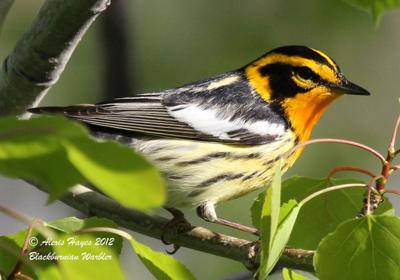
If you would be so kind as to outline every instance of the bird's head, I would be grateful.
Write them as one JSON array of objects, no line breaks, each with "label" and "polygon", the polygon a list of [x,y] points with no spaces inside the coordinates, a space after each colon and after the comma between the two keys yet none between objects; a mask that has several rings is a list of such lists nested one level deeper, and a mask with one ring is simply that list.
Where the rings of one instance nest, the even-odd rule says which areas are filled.
[{"label": "bird's head", "polygon": [[327,107],[332,101],[344,94],[363,95],[369,95],[369,92],[346,79],[337,64],[329,57],[321,51],[302,46],[287,46],[274,49],[245,67],[244,71],[251,85],[260,96],[268,103],[278,105],[281,109],[296,135],[299,141],[304,141],[308,139],[315,124],[320,118]]}]

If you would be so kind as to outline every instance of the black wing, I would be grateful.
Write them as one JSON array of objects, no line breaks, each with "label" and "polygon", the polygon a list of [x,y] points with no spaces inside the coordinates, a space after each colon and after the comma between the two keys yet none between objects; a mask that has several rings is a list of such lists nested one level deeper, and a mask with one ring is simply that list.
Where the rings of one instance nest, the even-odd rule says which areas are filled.
[{"label": "black wing", "polygon": [[44,113],[61,112],[65,115],[91,125],[119,130],[122,135],[124,131],[140,133],[152,136],[222,142],[236,144],[262,144],[267,143],[283,135],[287,128],[287,123],[272,105],[266,103],[254,92],[239,73],[227,73],[205,81],[158,93],[151,93],[143,94],[132,97],[120,98],[107,102],[90,105],[78,105],[66,107],[46,107],[29,109],[35,113]]}]

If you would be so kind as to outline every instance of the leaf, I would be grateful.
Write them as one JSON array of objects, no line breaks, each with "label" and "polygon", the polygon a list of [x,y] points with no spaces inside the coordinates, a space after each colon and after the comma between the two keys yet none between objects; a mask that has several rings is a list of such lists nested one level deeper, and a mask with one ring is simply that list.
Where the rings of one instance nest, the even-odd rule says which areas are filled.
[{"label": "leaf", "polygon": [[345,2],[355,7],[365,11],[369,13],[373,16],[374,23],[378,26],[380,19],[382,15],[386,10],[398,8],[400,7],[400,0],[342,0]]},{"label": "leaf", "polygon": [[49,265],[51,266],[46,266],[46,267],[37,271],[38,278],[36,279],[45,280],[64,280],[63,276],[62,276],[60,271],[59,271],[58,267],[54,265]]},{"label": "leaf", "polygon": [[[58,279],[59,274],[68,275],[69,279],[79,279],[77,275],[73,276],[76,271],[85,270],[84,276],[90,279],[102,275],[97,272],[96,266],[102,266],[101,272],[104,276],[108,274],[111,278],[112,275],[106,271],[115,271],[117,276],[123,273],[114,270],[119,266],[118,254],[119,256],[122,246],[122,237],[106,232],[99,232],[83,235],[72,235],[73,232],[92,227],[116,227],[112,221],[102,218],[95,217],[83,220],[73,217],[69,217],[63,219],[51,222],[45,225],[64,234],[55,235],[54,239],[46,239],[41,236],[34,230],[30,240],[36,239],[37,242],[35,246],[30,246],[30,249],[41,248],[37,250],[38,254],[33,250],[28,256],[30,266],[23,265],[23,271],[36,279]],[[27,231],[26,229],[15,234],[0,237],[0,271],[9,274],[16,265]],[[57,260],[57,263],[62,263],[62,267],[61,272],[50,267],[57,268],[52,260],[44,260],[42,256],[47,257],[77,256],[79,260]],[[94,256],[111,256],[111,260],[83,260],[83,254]],[[89,246],[80,246],[77,242],[85,242],[89,241],[93,244]],[[108,237],[108,241],[107,246],[102,246]]]},{"label": "leaf", "polygon": [[[261,219],[266,219],[264,218],[270,215],[270,229],[269,233],[270,237],[269,244],[269,250],[272,246],[272,241],[278,227],[279,219],[280,215],[281,193],[281,163],[279,163],[275,170],[273,179],[271,185],[271,198],[270,203],[264,203],[261,215]],[[266,224],[260,229],[266,229]]]},{"label": "leaf", "polygon": [[294,199],[280,206],[281,184],[280,163],[276,168],[271,185],[271,190],[267,192],[267,197],[264,202],[261,213],[261,247],[262,249],[260,267],[259,269],[260,279],[266,279],[268,275],[273,269],[284,249],[288,241],[299,211],[300,207]]},{"label": "leaf", "polygon": [[26,235],[26,231],[21,231],[17,233],[5,236],[0,236],[0,271],[6,273],[4,274],[9,275],[16,264],[18,260],[18,256]]},{"label": "leaf", "polygon": [[[96,232],[96,236],[99,234],[105,235],[109,234],[120,239],[121,236],[128,239],[140,259],[153,275],[159,279],[195,279],[194,277],[186,267],[170,256],[160,252],[155,252],[149,247],[138,242],[129,234],[118,230],[114,232],[111,228],[109,231],[102,232],[100,233]],[[116,227],[113,222],[106,219],[96,218],[92,218],[84,220],[81,220],[74,217],[69,217],[49,223],[48,226],[57,230],[69,233],[87,228],[96,227]],[[113,248],[118,244],[114,244],[113,247]],[[116,234],[120,234],[117,237]]]},{"label": "leaf", "polygon": [[53,201],[61,196],[70,186],[80,183],[90,182],[108,195],[127,207],[145,210],[163,205],[165,198],[165,191],[161,175],[149,162],[129,148],[112,141],[99,142],[90,137],[86,129],[76,123],[61,117],[41,117],[28,120],[18,120],[14,118],[0,118],[0,174],[16,178],[21,178],[35,182],[46,189],[49,193],[49,201]]},{"label": "leaf", "polygon": [[[64,242],[64,245],[57,246],[53,246],[55,256],[59,258],[57,262],[59,266],[60,272],[64,279],[78,280],[95,279],[115,279],[113,280],[125,279],[117,256],[112,248],[112,245],[97,245],[97,238],[90,234],[71,235],[67,234],[60,234],[57,239],[58,242]],[[117,238],[114,234],[112,238]],[[100,233],[101,236],[106,233]]]},{"label": "leaf", "polygon": [[[108,219],[104,218],[93,217],[85,219],[81,219],[74,217],[67,217],[58,220],[47,223],[46,226],[47,226],[61,232],[68,234],[72,234],[81,230],[96,227],[107,227],[116,228],[119,226],[112,221]],[[122,239],[120,236],[112,234],[105,232],[97,232],[91,234],[99,238],[114,238],[112,246],[108,246],[118,255],[121,253],[122,247]]]},{"label": "leaf", "polygon": [[308,280],[308,278],[303,275],[300,274],[286,268],[283,268],[282,272],[283,280]]},{"label": "leaf", "polygon": [[[266,241],[262,235],[261,237],[262,249],[260,267],[259,271],[260,273],[260,279],[265,279],[272,270],[276,264],[280,257],[288,241],[298,214],[300,209],[300,207],[295,200],[291,200],[283,205],[280,210],[279,224],[277,228],[275,236],[271,238],[269,234],[266,235],[269,237],[268,243],[272,243],[271,247],[265,247]],[[265,217],[265,224],[269,223],[268,221],[269,217]],[[264,225],[264,218],[263,223]]]},{"label": "leaf", "polygon": [[132,151],[130,148],[110,142],[99,143],[88,139],[83,139],[80,141],[76,141],[65,143],[69,159],[82,174],[99,189],[125,206],[142,210],[161,206],[165,200],[165,195],[164,186],[159,172],[151,166],[151,164],[142,157],[138,156],[132,156]]},{"label": "leaf", "polygon": [[338,279],[339,274],[341,280],[366,279],[376,280],[383,279],[400,279],[400,220],[398,217],[386,216],[369,216],[359,219],[353,219],[343,223],[332,233],[322,240],[318,248],[314,259],[317,275],[321,280]]},{"label": "leaf", "polygon": [[[315,250],[322,238],[334,230],[342,222],[351,218],[355,217],[363,205],[362,201],[365,194],[365,189],[361,188],[352,188],[333,191],[315,198],[304,205],[298,217],[288,244],[289,247],[301,248],[311,250]],[[336,185],[352,183],[360,183],[359,181],[348,179],[331,179],[331,180],[302,177],[293,177],[282,182],[282,201],[286,201],[293,199],[300,201],[314,192],[321,190],[331,185]],[[257,228],[259,224],[256,213],[260,213],[260,205],[263,201],[262,194],[260,194],[252,206],[252,215],[253,223]],[[380,205],[376,212],[378,214],[384,213],[390,215],[394,215],[393,208],[387,199]]]},{"label": "leaf", "polygon": [[267,275],[270,273],[278,261],[289,240],[291,234],[299,212],[301,207],[295,200],[291,200],[283,205],[282,204],[281,210],[281,214],[282,218],[277,230],[276,234],[271,242],[272,246],[269,252],[267,266]]},{"label": "leaf", "polygon": [[39,184],[49,191],[51,200],[59,197],[66,189],[74,184],[85,181],[79,172],[67,161],[65,152],[59,140],[62,138],[74,138],[84,134],[84,129],[62,118],[40,118],[21,121],[14,118],[0,118],[0,173],[6,176],[31,180]]},{"label": "leaf", "polygon": [[271,187],[264,194],[266,197],[262,206],[261,211],[260,219],[261,239],[261,258],[259,271],[260,275],[259,279],[265,279],[268,275],[270,269],[269,264],[269,256],[274,236],[278,227],[280,210],[281,183],[280,164],[278,164],[275,169],[273,178],[271,183]]},{"label": "leaf", "polygon": [[168,279],[175,280],[194,280],[195,278],[189,270],[182,264],[176,260],[172,257],[163,253],[154,251],[149,247],[145,245],[140,243],[131,237],[129,240],[136,253],[139,257],[142,262],[153,275],[157,279],[164,280]]}]

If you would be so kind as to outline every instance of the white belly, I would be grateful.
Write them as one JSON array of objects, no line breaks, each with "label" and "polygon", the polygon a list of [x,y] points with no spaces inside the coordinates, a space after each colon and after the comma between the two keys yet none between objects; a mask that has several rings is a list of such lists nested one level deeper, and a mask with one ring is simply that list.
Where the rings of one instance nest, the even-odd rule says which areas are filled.
[{"label": "white belly", "polygon": [[[220,143],[184,140],[167,139],[157,140],[137,140],[132,144],[135,149],[151,161],[165,176],[168,188],[168,199],[166,205],[171,207],[196,206],[209,201],[216,203],[238,197],[263,186],[270,181],[275,164],[278,164],[279,157],[283,155],[295,145],[291,132],[270,144],[248,146],[230,145]],[[284,171],[289,167],[285,166]]]}]

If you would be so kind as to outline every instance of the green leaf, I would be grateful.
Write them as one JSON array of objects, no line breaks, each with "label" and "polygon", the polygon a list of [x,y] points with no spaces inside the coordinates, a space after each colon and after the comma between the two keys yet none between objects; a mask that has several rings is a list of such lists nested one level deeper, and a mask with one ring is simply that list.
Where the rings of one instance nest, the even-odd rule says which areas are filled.
[{"label": "green leaf", "polygon": [[21,231],[17,233],[5,236],[0,236],[0,271],[6,273],[4,274],[9,275],[15,266],[18,261],[18,255],[20,254],[20,250],[25,239],[26,231]]},{"label": "green leaf", "polygon": [[300,274],[286,268],[283,268],[282,272],[283,280],[308,280],[308,278]]},{"label": "green leaf", "polygon": [[[268,247],[270,249],[272,246],[273,236],[274,238],[278,226],[280,214],[281,200],[281,163],[279,163],[275,170],[273,179],[271,185],[271,200],[264,204],[261,215],[261,219],[265,219],[268,216],[270,216],[270,228],[269,235],[270,235]],[[260,229],[266,229],[266,224]]]},{"label": "green leaf", "polygon": [[270,188],[264,193],[266,197],[262,206],[261,211],[260,219],[261,239],[261,259],[259,271],[260,277],[258,278],[263,279],[267,277],[270,270],[269,263],[269,256],[275,234],[278,227],[280,211],[281,182],[280,163],[275,168],[274,174]]},{"label": "green leaf", "polygon": [[[96,227],[107,227],[116,228],[119,226],[112,221],[108,219],[104,218],[93,217],[85,219],[81,219],[74,217],[68,217],[47,223],[46,226],[47,226],[63,233],[72,234],[81,230]],[[105,232],[98,232],[92,233],[97,239],[113,238],[112,246],[107,246],[111,249],[118,255],[121,253],[122,247],[122,239],[120,236],[112,234]]]},{"label": "green leaf", "polygon": [[39,269],[37,272],[38,278],[36,279],[45,280],[63,280],[65,279],[62,275],[60,271],[57,266],[53,265],[49,265],[42,269]]},{"label": "green leaf", "polygon": [[157,279],[164,280],[168,279],[179,280],[194,280],[195,278],[187,268],[182,264],[176,260],[172,257],[163,253],[154,251],[149,247],[145,245],[140,243],[131,237],[129,240],[136,253],[140,259],[143,263],[153,275]]},{"label": "green leaf", "polygon": [[[170,256],[160,252],[154,252],[151,248],[136,241],[132,236],[125,232],[119,232],[117,237],[112,230],[99,233],[96,232],[96,236],[100,234],[105,238],[108,233],[117,238],[116,239],[122,236],[128,239],[140,259],[153,275],[158,279],[195,279],[194,277],[186,267]],[[92,227],[114,227],[115,225],[113,222],[106,219],[97,218],[93,218],[82,220],[73,217],[69,217],[49,223],[48,226],[59,231],[69,233]],[[112,247],[114,250],[117,245],[116,241]],[[80,238],[80,235],[76,236]]]},{"label": "green leaf", "polygon": [[[333,191],[322,195],[315,198],[304,205],[298,217],[288,244],[289,247],[301,248],[311,250],[315,250],[322,238],[334,230],[342,222],[351,218],[355,217],[363,205],[363,198],[365,194],[365,189],[361,188],[352,188]],[[336,185],[354,183],[360,183],[359,181],[348,179],[331,179],[331,180],[302,177],[293,177],[282,182],[282,201],[286,201],[293,199],[300,201],[311,194],[332,185]],[[259,227],[259,222],[256,213],[260,213],[260,210],[263,200],[261,193],[252,206],[252,217],[254,226]],[[380,214],[384,213],[390,215],[394,214],[393,208],[387,199],[377,209],[376,214]]]},{"label": "green leaf", "polygon": [[300,207],[294,199],[280,206],[281,189],[281,184],[280,163],[275,171],[270,190],[267,191],[265,201],[264,201],[261,213],[261,247],[262,249],[260,267],[259,269],[260,279],[265,279],[274,267],[283,251],[288,241],[299,211]]},{"label": "green leaf", "polygon": [[[113,249],[112,250],[113,245],[99,245],[98,238],[90,234],[71,235],[67,234],[62,234],[57,237],[58,242],[64,242],[64,245],[53,246],[54,251],[56,256],[59,258],[57,262],[61,273],[64,279],[78,280],[95,279],[113,279],[117,280],[125,278],[120,267],[119,260]],[[96,233],[96,236],[101,236],[106,233]],[[114,235],[112,238],[121,238]]]},{"label": "green leaf", "polygon": [[282,205],[281,210],[281,214],[280,223],[277,230],[276,234],[272,240],[272,247],[271,247],[268,255],[267,270],[267,275],[270,273],[278,261],[289,240],[291,234],[299,212],[301,207],[295,200],[290,200],[289,202]]},{"label": "green leaf", "polygon": [[[45,226],[63,234],[56,234],[54,239],[45,239],[34,230],[30,238],[37,240],[37,246],[30,246],[30,249],[37,249],[38,255],[35,255],[34,251],[28,255],[28,262],[29,266],[24,265],[22,268],[25,273],[36,279],[58,279],[59,274],[68,275],[69,279],[80,279],[74,274],[81,269],[85,270],[84,276],[88,279],[104,279],[102,278],[92,278],[101,275],[96,269],[96,266],[102,266],[101,274],[112,276],[112,272],[119,266],[119,262],[118,255],[120,254],[122,246],[122,239],[120,236],[106,232],[99,232],[82,235],[75,235],[72,233],[86,228],[99,227],[116,227],[115,223],[107,219],[95,217],[83,220],[74,217],[70,217],[50,222]],[[15,234],[0,237],[0,271],[9,274],[16,265],[27,231],[26,229]],[[50,260],[44,260],[39,256],[67,256],[77,256],[79,260],[58,260],[57,262],[60,266],[61,272],[50,267],[59,268]],[[103,257],[103,260],[84,260],[83,257],[89,255]],[[77,242],[90,242],[92,245],[85,244],[82,246]],[[115,271],[116,275],[123,275],[120,271]],[[112,256],[110,260],[104,258],[108,256]]]},{"label": "green leaf", "polygon": [[70,164],[66,158],[66,154],[60,142],[60,139],[67,138],[74,138],[85,134],[84,129],[62,118],[40,118],[22,121],[14,118],[0,118],[0,173],[9,177],[28,179],[39,184],[49,191],[51,200],[60,196],[69,187],[85,180],[77,170]]},{"label": "green leaf", "polygon": [[138,156],[133,156],[130,148],[110,142],[99,143],[88,139],[83,139],[80,141],[76,141],[65,143],[69,159],[82,174],[99,189],[125,206],[142,210],[161,206],[165,200],[165,192],[163,183],[159,172],[151,166],[149,162],[142,157]]},{"label": "green leaf", "polygon": [[355,7],[365,11],[371,14],[373,18],[375,24],[378,25],[381,17],[382,15],[386,10],[398,8],[400,7],[400,0],[342,0],[345,2]]},{"label": "green leaf", "polygon": [[41,117],[28,120],[18,120],[14,118],[0,118],[0,174],[11,177],[21,178],[35,182],[45,188],[50,193],[49,200],[52,201],[58,198],[71,186],[80,183],[90,182],[108,195],[127,207],[145,210],[163,205],[165,198],[165,192],[163,182],[158,171],[142,157],[137,154],[130,148],[111,141],[99,142],[90,137],[86,129],[76,123],[61,117]]},{"label": "green leaf", "polygon": [[339,275],[341,280],[368,279],[400,279],[400,220],[398,217],[386,216],[368,216],[363,218],[350,220],[343,223],[332,233],[322,240],[318,248],[314,259],[317,275],[321,280],[338,279]]}]

